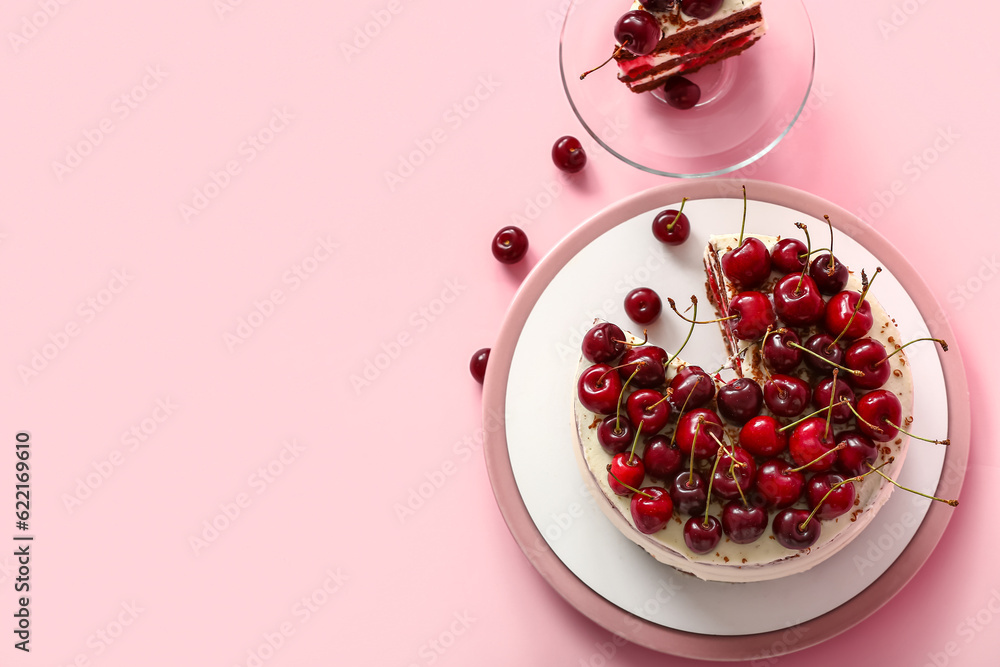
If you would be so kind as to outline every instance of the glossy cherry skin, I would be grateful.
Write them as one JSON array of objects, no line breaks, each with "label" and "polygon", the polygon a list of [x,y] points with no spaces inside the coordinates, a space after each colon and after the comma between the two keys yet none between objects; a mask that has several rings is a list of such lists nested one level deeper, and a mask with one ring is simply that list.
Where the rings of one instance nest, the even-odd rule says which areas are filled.
[{"label": "glossy cherry skin", "polygon": [[470,372],[475,380],[481,384],[484,382],[485,374],[490,353],[490,348],[482,348],[475,353],[470,360]]},{"label": "glossy cherry skin", "polygon": [[702,475],[696,471],[692,474],[687,470],[683,470],[675,476],[670,486],[670,495],[675,507],[680,514],[694,516],[705,513],[707,501],[707,483]]},{"label": "glossy cherry skin", "polygon": [[856,403],[856,409],[861,418],[858,422],[858,430],[873,440],[881,442],[887,442],[896,438],[899,432],[896,427],[902,423],[902,406],[896,395],[888,390],[880,389],[866,394],[859,398]]},{"label": "glossy cherry skin", "polygon": [[629,450],[635,438],[636,430],[627,416],[610,414],[599,423],[597,430],[597,435],[599,443],[606,452],[612,455]]},{"label": "glossy cherry skin", "polygon": [[773,290],[774,310],[778,318],[789,325],[797,327],[806,327],[818,322],[824,318],[826,304],[814,281],[808,276],[803,277],[799,274],[788,274],[777,282]]},{"label": "glossy cherry skin", "polygon": [[721,520],[723,531],[730,540],[738,544],[749,544],[754,542],[762,536],[768,527],[769,515],[765,507],[757,505],[744,506],[741,502],[734,500],[727,503],[723,508]]},{"label": "glossy cherry skin", "polygon": [[833,427],[827,428],[826,420],[819,418],[810,418],[795,427],[789,439],[789,452],[796,467],[803,466],[813,461],[805,470],[819,472],[829,470],[837,462],[837,452],[832,452],[836,445]]},{"label": "glossy cherry skin", "polygon": [[[861,293],[850,291],[842,291],[830,298],[826,305],[824,320],[824,325],[828,333],[835,337],[843,333],[842,339],[852,340],[860,338],[868,334],[874,322],[870,303],[866,300],[858,307],[861,298]],[[855,314],[855,307],[858,308]]]},{"label": "glossy cherry skin", "polygon": [[755,340],[761,337],[776,320],[775,314],[771,303],[766,296],[759,292],[754,291],[740,292],[731,300],[727,316],[739,316],[735,319],[730,321],[731,327],[736,337],[742,340]]},{"label": "glossy cherry skin", "polygon": [[[819,381],[813,390],[812,400],[813,406],[817,409],[827,408],[831,402],[831,394],[835,394],[832,400],[835,404],[847,399],[853,406],[855,400],[855,394],[848,383],[837,377],[836,382],[836,388],[834,388],[834,379],[830,377]],[[849,405],[834,405],[831,421],[836,424],[846,423],[854,417]],[[825,419],[828,411],[825,411],[818,416]]]},{"label": "glossy cherry skin", "polygon": [[614,27],[614,36],[617,42],[636,55],[646,55],[654,51],[662,36],[662,32],[658,22],[649,12],[642,10],[633,10],[627,12],[619,18]]},{"label": "glossy cherry skin", "polygon": [[833,271],[829,273],[830,254],[827,252],[816,255],[810,263],[809,275],[814,280],[823,295],[833,295],[843,290],[848,280],[849,274],[848,268],[835,258]]},{"label": "glossy cherry skin", "polygon": [[742,428],[739,435],[739,446],[757,456],[766,457],[773,457],[785,451],[788,445],[788,441],[786,433],[780,430],[781,424],[771,416],[765,415],[760,415],[747,422]]},{"label": "glossy cherry skin", "polygon": [[754,237],[747,237],[740,246],[725,253],[721,259],[721,264],[724,275],[733,283],[740,288],[746,290],[759,286],[770,276],[771,268],[771,258],[766,247],[762,241]]},{"label": "glossy cherry skin", "polygon": [[580,142],[577,138],[570,136],[564,136],[557,139],[552,148],[551,155],[554,164],[561,170],[567,173],[576,173],[582,170],[586,166],[587,160],[587,155]]},{"label": "glossy cherry skin", "polygon": [[805,267],[807,247],[804,243],[797,239],[791,238],[783,238],[776,242],[771,251],[771,261],[773,269],[785,274],[796,273],[800,274]]},{"label": "glossy cherry skin", "polygon": [[756,477],[756,465],[753,455],[742,447],[732,447],[733,456],[731,458],[728,452],[720,450],[718,464],[714,473],[712,485],[713,493],[728,501],[741,497],[740,490],[742,490],[744,495],[748,493],[753,485]]},{"label": "glossy cherry skin", "polygon": [[622,381],[612,367],[604,364],[597,364],[585,370],[581,375],[578,382],[578,396],[582,404],[586,409],[599,414],[609,414],[616,411],[620,395],[622,391]]},{"label": "glossy cherry skin", "polygon": [[624,309],[629,318],[638,324],[643,325],[652,323],[658,318],[662,309],[662,301],[655,291],[647,287],[641,287],[632,290],[626,296],[624,302]]},{"label": "glossy cherry skin", "polygon": [[701,96],[701,89],[696,83],[680,75],[675,75],[668,78],[663,85],[663,92],[664,98],[668,105],[677,109],[682,110],[690,109],[696,106],[700,100]]},{"label": "glossy cherry skin", "polygon": [[671,444],[670,439],[662,435],[655,435],[645,440],[643,459],[647,474],[653,479],[665,482],[671,481],[682,468],[684,463],[684,454],[675,443]]},{"label": "glossy cherry skin", "polygon": [[790,550],[804,550],[814,545],[820,536],[821,526],[820,521],[810,520],[803,531],[801,527],[809,517],[809,510],[802,509],[788,508],[776,514],[772,523],[772,531],[778,543]]},{"label": "glossy cherry skin", "polygon": [[756,489],[768,506],[781,509],[791,506],[798,501],[802,494],[805,484],[805,478],[801,472],[792,470],[793,466],[785,460],[776,458],[764,462],[758,469],[756,483]]},{"label": "glossy cherry skin", "polygon": [[718,413],[727,420],[737,424],[744,424],[759,414],[763,405],[763,393],[759,384],[750,378],[739,378],[731,381],[719,388],[717,398]]},{"label": "glossy cherry skin", "polygon": [[841,485],[831,492],[829,496],[825,495],[835,486],[844,481],[845,477],[835,472],[824,472],[815,474],[808,482],[806,488],[806,500],[811,510],[820,505],[814,517],[823,520],[833,519],[847,513],[853,508],[857,490],[852,482]]},{"label": "glossy cherry skin", "polygon": [[[675,442],[686,455],[691,455],[693,449],[695,459],[708,459],[715,455],[719,447],[713,435],[720,441],[725,437],[721,420],[716,413],[708,409],[696,409],[685,412],[678,422],[675,435]],[[697,430],[697,438],[694,437]]]},{"label": "glossy cherry skin", "polygon": [[716,391],[715,382],[700,366],[684,366],[670,381],[670,401],[678,412],[683,408],[689,410],[705,406],[715,395]]},{"label": "glossy cherry skin", "polygon": [[794,370],[802,362],[803,352],[790,344],[801,345],[800,337],[792,330],[787,328],[782,328],[767,336],[762,348],[763,361],[770,371],[774,373],[787,374]]},{"label": "glossy cherry skin", "polygon": [[[817,333],[807,339],[803,346],[807,349],[836,364],[843,365],[844,357],[844,349],[838,344],[834,344],[834,338],[826,333]],[[832,374],[834,366],[821,360],[810,354],[803,354],[803,359],[809,368],[823,374]]]},{"label": "glossy cherry skin", "polygon": [[835,438],[837,445],[844,444],[845,448],[838,452],[836,468],[851,476],[861,475],[870,471],[869,464],[874,464],[878,457],[879,450],[870,438],[858,431],[852,430],[838,433]]},{"label": "glossy cherry skin", "polygon": [[[646,487],[639,489],[642,493],[633,494],[630,503],[630,512],[637,529],[644,534],[653,534],[663,529],[671,519],[673,514],[673,502],[667,490],[661,487]],[[641,494],[647,494],[649,498]]]},{"label": "glossy cherry skin", "polygon": [[623,483],[635,489],[640,487],[645,477],[645,469],[642,459],[637,455],[629,451],[625,451],[614,455],[611,464],[609,464],[608,483],[613,492],[620,496],[629,496],[634,492],[622,484]]},{"label": "glossy cherry skin", "polygon": [[503,227],[495,236],[490,247],[495,258],[502,263],[511,264],[519,262],[525,255],[529,245],[527,236],[520,228],[513,226]]},{"label": "glossy cherry skin", "polygon": [[625,352],[625,339],[623,331],[615,324],[608,322],[600,322],[593,327],[583,336],[582,347],[583,357],[594,363],[607,364],[613,362]]},{"label": "glossy cherry skin", "polygon": [[809,402],[811,391],[809,385],[803,380],[797,377],[780,374],[774,374],[764,385],[763,389],[764,403],[771,412],[780,417],[790,418],[801,414]]},{"label": "glossy cherry skin", "polygon": [[709,18],[715,14],[723,4],[723,0],[680,0],[682,12],[694,18],[701,19],[705,19]]},{"label": "glossy cherry skin", "polygon": [[686,241],[690,234],[690,222],[686,214],[676,209],[667,209],[659,213],[654,219],[652,225],[652,232],[658,240],[668,245],[679,245]]},{"label": "glossy cherry skin", "polygon": [[620,377],[624,382],[638,369],[630,383],[630,387],[645,388],[654,388],[663,386],[665,382],[665,369],[664,364],[669,358],[664,350],[656,346],[646,345],[627,350],[620,363],[622,367],[618,371]]},{"label": "glossy cherry skin", "polygon": [[844,353],[844,365],[848,368],[862,372],[861,377],[849,374],[846,376],[850,384],[855,387],[868,390],[881,388],[889,378],[892,370],[887,360],[887,354],[885,348],[881,342],[870,338],[863,338],[852,343]]},{"label": "glossy cherry skin", "polygon": [[683,531],[685,543],[691,551],[697,554],[705,554],[715,549],[722,537],[723,533],[721,522],[715,517],[711,515],[707,517],[700,515],[690,517],[684,524]]},{"label": "glossy cherry skin", "polygon": [[655,434],[664,428],[670,420],[671,410],[669,402],[663,399],[663,395],[658,391],[651,389],[640,389],[633,392],[625,401],[625,411],[631,422],[638,428],[642,423],[642,433],[648,435]]},{"label": "glossy cherry skin", "polygon": [[644,9],[651,12],[657,11],[658,12],[663,12],[673,8],[677,0],[642,0],[641,3]]}]

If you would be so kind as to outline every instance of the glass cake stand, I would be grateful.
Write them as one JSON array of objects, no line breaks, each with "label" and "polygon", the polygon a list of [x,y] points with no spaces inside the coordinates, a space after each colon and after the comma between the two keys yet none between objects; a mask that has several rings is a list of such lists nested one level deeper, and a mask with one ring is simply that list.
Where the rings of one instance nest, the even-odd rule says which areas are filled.
[{"label": "glass cake stand", "polygon": [[699,85],[703,95],[697,107],[682,111],[667,105],[657,91],[635,94],[617,79],[618,68],[613,62],[582,80],[579,75],[603,62],[616,45],[613,35],[614,22],[628,9],[628,3],[591,0],[573,0],[566,14],[560,41],[560,74],[570,105],[589,134],[603,147],[623,161],[645,171],[671,177],[698,177],[724,174],[750,164],[770,151],[791,129],[807,101],[813,78],[815,51],[813,31],[807,11],[800,0],[764,1],[762,8],[768,31],[757,43],[738,56],[727,59],[686,76]]}]

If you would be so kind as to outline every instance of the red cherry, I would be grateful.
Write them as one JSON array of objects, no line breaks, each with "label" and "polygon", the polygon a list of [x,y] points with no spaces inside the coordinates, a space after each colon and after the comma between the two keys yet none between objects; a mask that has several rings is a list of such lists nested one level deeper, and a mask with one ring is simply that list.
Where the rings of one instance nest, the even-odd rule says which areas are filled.
[{"label": "red cherry", "polygon": [[685,366],[673,377],[670,383],[670,401],[678,412],[683,408],[694,409],[706,405],[715,395],[716,389],[714,380],[699,366]]},{"label": "red cherry", "polygon": [[686,470],[678,473],[671,483],[670,494],[678,513],[692,516],[704,513],[707,505],[707,490],[708,484],[700,473]]},{"label": "red cherry", "polygon": [[858,423],[858,429],[872,440],[883,442],[891,441],[896,438],[899,432],[897,426],[901,424],[902,414],[902,406],[896,395],[888,390],[880,389],[866,394],[857,400],[856,409],[859,416]]},{"label": "red cherry", "polygon": [[787,374],[796,369],[802,360],[803,354],[801,350],[791,344],[802,345],[799,337],[792,329],[781,328],[766,337],[762,350],[763,359],[768,369],[775,373]]},{"label": "red cherry", "polygon": [[799,274],[788,274],[777,282],[773,291],[774,309],[777,317],[789,325],[797,327],[807,327],[820,321],[825,315],[825,303],[814,281],[808,276],[803,277]]},{"label": "red cherry", "polygon": [[643,454],[643,461],[648,475],[655,480],[669,481],[682,469],[684,461],[684,454],[675,443],[671,443],[668,437],[661,435],[655,435],[646,439]]},{"label": "red cherry", "polygon": [[823,520],[833,519],[847,513],[853,508],[856,495],[856,491],[853,483],[840,484],[846,480],[842,475],[834,472],[825,472],[814,475],[809,481],[806,488],[807,502],[811,510],[819,507],[814,517]]},{"label": "red cherry", "polygon": [[723,531],[720,521],[716,517],[709,515],[707,519],[703,516],[692,516],[686,522],[683,529],[685,543],[691,551],[697,554],[705,554],[715,549],[721,539]]},{"label": "red cherry", "polygon": [[637,529],[644,534],[653,534],[663,529],[673,516],[673,503],[669,494],[663,487],[645,487],[638,490],[642,493],[633,493],[630,504],[630,512]]},{"label": "red cherry", "polygon": [[742,289],[748,289],[756,287],[763,283],[769,276],[771,271],[771,258],[765,245],[760,239],[753,237],[747,237],[740,246],[725,253],[720,261],[724,275],[732,282]]},{"label": "red cherry", "polygon": [[[835,404],[847,399],[853,406],[855,399],[855,394],[848,384],[838,377],[835,382],[833,377],[825,378],[817,383],[813,391],[812,402],[814,407],[818,409],[828,408],[831,404],[831,394],[835,394],[832,400]],[[854,417],[849,405],[834,405],[831,423],[840,424],[846,423]],[[816,416],[825,419],[829,409]],[[834,384],[836,384],[836,388],[834,392]]]},{"label": "red cherry", "polygon": [[[817,333],[807,339],[803,346],[815,354],[804,354],[803,359],[808,367],[821,374],[831,374],[835,366],[822,360],[826,359],[834,364],[843,365],[844,359],[844,350],[835,342],[833,337],[825,333]],[[818,359],[815,355],[819,355],[823,359]]]},{"label": "red cherry", "polygon": [[696,106],[700,100],[701,94],[701,89],[697,84],[682,76],[675,75],[668,78],[663,86],[664,98],[669,105],[680,110],[687,110]]},{"label": "red cherry", "polygon": [[816,543],[820,534],[820,521],[810,520],[803,531],[802,525],[809,519],[809,510],[789,508],[776,514],[772,523],[772,531],[777,541],[786,548],[793,550],[804,550]]},{"label": "red cherry", "polygon": [[662,32],[659,24],[654,16],[645,10],[633,10],[627,12],[617,20],[614,30],[614,36],[617,42],[622,45],[635,55],[646,55],[652,53],[656,48],[662,36]]},{"label": "red cherry", "polygon": [[524,257],[528,249],[528,238],[522,230],[512,225],[501,229],[495,236],[491,247],[494,257],[502,263],[511,264],[518,262]]},{"label": "red cherry", "polygon": [[639,389],[632,393],[625,401],[625,410],[631,422],[637,427],[642,423],[642,433],[652,435],[663,429],[667,424],[671,415],[671,408],[669,402],[665,400],[660,392],[653,389]]},{"label": "red cherry", "polygon": [[761,537],[767,529],[769,518],[768,513],[764,507],[756,505],[745,506],[740,502],[734,500],[729,502],[723,507],[721,523],[724,533],[733,542],[739,544],[751,544]]},{"label": "red cherry", "polygon": [[663,349],[657,346],[645,345],[627,350],[621,361],[622,366],[618,371],[622,380],[627,380],[638,369],[630,385],[639,388],[653,388],[663,386],[665,382],[665,364],[669,357]]},{"label": "red cherry", "polygon": [[[695,459],[708,459],[715,455],[719,447],[715,439],[722,440],[724,433],[721,420],[716,413],[708,409],[696,409],[687,412],[681,417],[676,428],[675,441],[685,454],[691,455],[693,450]],[[694,437],[697,429],[697,438]]]},{"label": "red cherry", "polygon": [[805,470],[816,471],[826,471],[833,467],[837,460],[837,452],[832,452],[836,445],[832,426],[828,427],[825,419],[817,418],[811,418],[804,421],[795,428],[789,440],[789,452],[796,465],[800,467],[808,465]]},{"label": "red cherry", "polygon": [[[742,497],[740,493],[741,489],[744,495],[749,492],[754,483],[756,475],[756,464],[752,454],[741,447],[732,447],[732,457],[728,451],[720,450],[717,467],[713,477],[712,491],[724,499],[731,500]],[[731,465],[734,459],[736,463]]]},{"label": "red cherry", "polygon": [[830,273],[830,253],[822,253],[815,256],[810,264],[809,275],[814,281],[822,294],[833,295],[844,289],[849,277],[849,272],[847,267],[834,257],[833,271]]},{"label": "red cherry", "polygon": [[797,377],[780,374],[773,374],[763,387],[764,403],[771,412],[780,417],[790,418],[799,415],[805,408],[809,401],[811,393],[809,385],[803,380]]},{"label": "red cherry", "polygon": [[731,322],[733,332],[740,340],[755,340],[761,337],[775,322],[775,314],[770,301],[762,293],[755,291],[749,291],[740,293],[731,300],[727,316],[739,316]]},{"label": "red cherry", "polygon": [[824,322],[826,330],[833,336],[840,336],[843,331],[843,338],[850,339],[857,339],[866,335],[872,327],[874,320],[871,310],[870,303],[866,300],[855,310],[861,299],[861,294],[853,291],[842,291],[832,297],[826,305]]},{"label": "red cherry", "polygon": [[787,449],[788,441],[786,434],[781,429],[781,424],[771,416],[763,415],[754,418],[747,422],[740,431],[739,438],[739,446],[757,456],[766,457],[774,457]]},{"label": "red cherry", "polygon": [[624,333],[618,326],[609,322],[600,322],[593,327],[583,336],[582,347],[583,356],[593,363],[611,363],[625,351]]},{"label": "red cherry", "polygon": [[645,287],[632,289],[625,297],[624,308],[627,315],[637,324],[644,325],[654,322],[659,316],[662,309],[662,303],[660,298],[653,289]]},{"label": "red cherry", "polygon": [[610,366],[603,364],[597,364],[586,369],[581,375],[578,382],[578,396],[582,404],[586,409],[599,414],[610,414],[616,411],[620,395],[622,391],[622,382],[617,373]]},{"label": "red cherry", "polygon": [[757,490],[769,506],[781,509],[792,505],[800,499],[805,483],[804,475],[800,472],[792,469],[792,465],[782,459],[775,458],[767,461],[760,466],[757,475]]},{"label": "red cherry", "polygon": [[614,493],[620,496],[628,496],[632,494],[632,490],[622,485],[624,484],[636,489],[641,486],[645,476],[644,465],[640,457],[631,452],[621,452],[613,456],[608,475],[608,483]]},{"label": "red cherry", "polygon": [[835,438],[837,445],[843,444],[844,448],[838,452],[837,468],[851,476],[856,476],[871,471],[867,464],[874,464],[880,451],[869,438],[860,432],[852,430],[839,433]]},{"label": "red cherry", "polygon": [[635,428],[630,420],[625,415],[619,416],[611,413],[598,424],[597,435],[599,443],[607,453],[613,455],[630,449],[635,437]]},{"label": "red cherry", "polygon": [[482,385],[484,379],[490,352],[490,348],[482,348],[473,355],[470,361],[470,372],[475,380]]},{"label": "red cherry", "polygon": [[739,378],[731,381],[718,390],[717,401],[718,410],[721,416],[730,421],[737,424],[744,424],[760,413],[763,403],[763,394],[760,385],[755,381],[749,378]]},{"label": "red cherry", "polygon": [[681,203],[680,210],[668,209],[660,212],[654,219],[652,225],[652,232],[658,240],[668,245],[680,245],[689,237],[691,228],[689,219],[683,211],[685,199]]},{"label": "red cherry", "polygon": [[799,240],[792,238],[783,238],[776,242],[771,251],[771,261],[773,269],[786,274],[794,273],[800,274],[805,266],[807,246]]},{"label": "red cherry", "polygon": [[709,18],[715,14],[722,6],[724,0],[680,0],[682,11],[691,17],[704,20]]},{"label": "red cherry", "polygon": [[862,372],[862,376],[848,375],[847,379],[851,385],[860,389],[877,389],[883,386],[888,379],[891,373],[890,365],[887,361],[887,354],[884,345],[876,340],[869,338],[864,338],[854,342],[849,346],[844,355],[844,365],[848,368]]},{"label": "red cherry", "polygon": [[576,173],[580,171],[585,167],[587,160],[586,153],[578,139],[572,136],[562,136],[553,145],[551,153],[554,164],[561,170],[568,173]]}]

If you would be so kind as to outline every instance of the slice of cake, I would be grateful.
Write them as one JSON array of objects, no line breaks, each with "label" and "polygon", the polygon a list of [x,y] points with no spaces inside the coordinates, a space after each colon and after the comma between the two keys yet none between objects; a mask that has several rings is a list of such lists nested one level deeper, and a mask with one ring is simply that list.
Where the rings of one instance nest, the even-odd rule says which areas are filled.
[{"label": "slice of cake", "polygon": [[[761,9],[761,0],[722,0],[717,10],[707,18],[699,19],[685,13],[686,3],[643,2],[636,0],[632,5],[632,10],[647,10],[660,24],[662,36],[655,50],[647,55],[636,55],[623,48],[616,58],[620,71],[618,78],[636,93],[652,90],[674,75],[692,73],[703,67],[740,53],[750,47],[765,34],[767,28]],[[657,11],[652,8],[667,5],[667,10]]]}]

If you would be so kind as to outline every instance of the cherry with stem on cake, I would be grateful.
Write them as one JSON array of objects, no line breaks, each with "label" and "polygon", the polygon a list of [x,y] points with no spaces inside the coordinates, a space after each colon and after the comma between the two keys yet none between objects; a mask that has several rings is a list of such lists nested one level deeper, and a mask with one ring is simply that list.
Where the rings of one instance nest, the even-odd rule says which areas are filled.
[{"label": "cherry with stem on cake", "polygon": [[717,405],[720,415],[731,422],[742,425],[748,422],[759,414],[763,405],[763,393],[759,383],[749,378],[737,378],[722,386],[717,393]]},{"label": "cherry with stem on cake", "polygon": [[760,239],[753,237],[744,237],[747,209],[746,187],[743,185],[743,197],[744,205],[742,226],[737,248],[727,251],[721,259],[721,264],[724,275],[733,283],[745,290],[759,286],[767,279],[771,271],[771,258],[765,245]]},{"label": "cherry with stem on cake", "polygon": [[825,411],[833,423],[840,424],[848,422],[853,416],[847,403],[852,403],[855,399],[855,394],[848,383],[837,378],[838,372],[835,368],[834,375],[830,378],[825,378],[817,383],[813,390],[812,401],[814,406],[818,408],[825,406],[830,406]]},{"label": "cherry with stem on cake", "polygon": [[652,234],[660,241],[668,245],[680,245],[689,237],[691,228],[689,219],[683,211],[687,198],[682,198],[679,210],[669,209],[660,212],[654,219],[652,225]]},{"label": "cherry with stem on cake", "polygon": [[786,450],[788,444],[787,437],[777,420],[768,415],[760,415],[748,421],[742,428],[737,439],[741,447],[755,455],[763,457],[774,457]]},{"label": "cherry with stem on cake", "polygon": [[684,470],[676,474],[670,486],[670,495],[676,508],[679,513],[693,516],[705,511],[707,504],[707,484],[702,474],[698,472]]},{"label": "cherry with stem on cake", "polygon": [[848,479],[836,472],[821,472],[813,476],[806,485],[806,498],[808,506],[815,512],[815,517],[821,520],[830,520],[846,514],[854,505],[856,497],[856,490],[852,482],[860,481],[860,477]]},{"label": "cherry with stem on cake", "polygon": [[600,322],[593,327],[583,336],[582,347],[582,352],[585,358],[594,363],[608,363],[612,362],[621,356],[625,350],[624,334],[620,327],[610,322]]},{"label": "cherry with stem on cake", "polygon": [[720,449],[717,457],[717,461],[722,469],[718,470],[714,473],[714,482],[718,495],[727,500],[733,500],[740,497],[747,505],[745,494],[753,486],[757,472],[756,463],[752,454],[743,448],[735,446],[727,450],[719,439],[715,438]]},{"label": "cherry with stem on cake", "polygon": [[[784,273],[796,273],[805,269],[808,263],[810,251],[808,246],[797,239],[789,237],[778,240],[770,251],[772,268]],[[806,226],[801,223],[795,223],[798,228],[805,230]]]},{"label": "cherry with stem on cake", "polygon": [[746,291],[738,294],[731,300],[726,319],[733,319],[732,330],[736,337],[742,340],[755,340],[761,338],[766,331],[773,326],[776,320],[774,310],[769,299],[759,291]]},{"label": "cherry with stem on cake", "polygon": [[833,433],[828,429],[826,420],[819,418],[810,418],[797,426],[789,439],[789,452],[793,461],[796,465],[808,470],[818,472],[829,470],[837,462],[837,445],[833,437]]},{"label": "cherry with stem on cake", "polygon": [[935,501],[941,502],[953,507],[958,507],[959,500],[950,500],[941,498],[920,492],[901,485],[893,479],[881,472],[880,468],[894,460],[892,456],[890,459],[883,466],[874,467],[869,464],[866,466],[873,472],[878,474],[898,488],[903,490],[929,499]]},{"label": "cherry with stem on cake", "polygon": [[668,78],[662,86],[664,98],[668,105],[679,110],[687,110],[696,106],[700,100],[701,96],[701,89],[696,83],[680,75],[675,75]]},{"label": "cherry with stem on cake", "polygon": [[892,353],[888,354],[886,359],[878,363],[885,363],[885,361],[900,352],[905,348],[914,343],[922,341],[930,341],[938,343],[941,347],[943,352],[947,352],[949,349],[947,342],[941,339],[935,338],[926,337],[914,339],[896,348]]},{"label": "cherry with stem on cake", "polygon": [[838,453],[838,459],[835,467],[840,470],[850,475],[858,475],[866,470],[866,465],[876,461],[880,450],[869,438],[859,431],[851,430],[836,434],[835,439],[838,445],[844,445]]},{"label": "cherry with stem on cake", "polygon": [[724,0],[680,0],[680,6],[682,11],[686,14],[694,18],[702,20],[707,19],[714,15],[721,7]]},{"label": "cherry with stem on cake", "polygon": [[853,342],[846,350],[844,356],[844,364],[856,373],[849,378],[850,384],[855,387],[868,390],[877,389],[883,386],[889,378],[891,371],[890,365],[885,363],[887,356],[885,348],[882,343],[871,338],[863,338]]},{"label": "cherry with stem on cake", "polygon": [[784,327],[766,333],[761,348],[761,352],[765,366],[773,373],[788,374],[800,365],[802,359],[802,351],[799,336],[792,330]]},{"label": "cherry with stem on cake", "polygon": [[877,267],[872,279],[868,281],[864,271],[862,270],[863,291],[859,294],[852,291],[843,291],[833,296],[826,305],[824,323],[827,331],[832,335],[836,335],[831,347],[843,337],[854,340],[865,336],[871,328],[874,322],[870,304],[866,301],[866,297],[874,281],[881,272],[881,267]]},{"label": "cherry with stem on cake", "polygon": [[625,49],[638,56],[647,55],[655,50],[662,35],[662,31],[655,17],[646,10],[633,10],[627,12],[617,20],[614,30],[614,36],[619,45],[608,60],[597,67],[587,71],[580,75],[581,80],[591,73],[601,68],[621,53]]},{"label": "cherry with stem on cake", "polygon": [[640,0],[641,5],[648,11],[665,12],[673,8],[677,1],[678,0]]},{"label": "cherry with stem on cake", "polygon": [[587,160],[587,155],[580,141],[575,137],[568,135],[559,138],[553,145],[551,152],[551,156],[554,164],[562,171],[568,173],[576,173],[582,170],[586,166]]},{"label": "cherry with stem on cake", "polygon": [[805,483],[805,478],[800,470],[793,469],[790,463],[781,458],[773,458],[764,462],[758,469],[756,485],[757,491],[764,500],[768,506],[780,509],[789,507],[798,501],[802,493]]},{"label": "cherry with stem on cake", "polygon": [[483,384],[489,356],[491,351],[490,348],[482,348],[475,352],[471,359],[469,367],[473,377],[478,383]]},{"label": "cherry with stem on cake", "polygon": [[718,519],[708,513],[712,488],[720,458],[717,456],[712,469],[706,498],[704,518],[692,516],[684,523],[683,532],[685,543],[692,552],[699,554],[704,554],[709,552],[717,546],[722,536],[722,527]]},{"label": "cherry with stem on cake", "polygon": [[632,290],[626,296],[624,302],[624,309],[627,315],[636,323],[644,325],[651,324],[659,317],[662,307],[660,298],[655,291],[647,287],[641,287]]},{"label": "cherry with stem on cake", "polygon": [[789,325],[797,327],[808,327],[822,320],[825,314],[826,304],[815,283],[810,277],[798,274],[789,274],[778,280],[773,289],[774,311],[778,318]]},{"label": "cherry with stem on cake", "polygon": [[632,488],[640,486],[645,476],[645,469],[642,459],[635,455],[635,447],[642,430],[642,426],[640,422],[634,437],[631,450],[627,455],[623,452],[614,455],[611,462],[607,467],[609,474],[608,483],[615,495],[628,496]]},{"label": "cherry with stem on cake", "polygon": [[804,422],[810,419],[815,418],[822,414],[828,413],[830,407],[837,407],[843,405],[847,405],[849,401],[842,401],[831,406],[824,407],[794,421],[786,425],[781,426],[779,430],[784,431],[795,428]]},{"label": "cherry with stem on cake", "polygon": [[497,260],[503,263],[510,264],[517,263],[525,256],[529,245],[527,236],[520,228],[513,226],[507,226],[498,231],[493,240],[491,247],[492,253]]},{"label": "cherry with stem on cake", "polygon": [[[668,492],[661,487],[632,488],[618,479],[618,483],[633,493],[630,503],[630,512],[637,529],[644,534],[653,534],[664,528],[673,516],[673,503]],[[614,478],[614,473],[609,470],[609,474]]]},{"label": "cherry with stem on cake", "polygon": [[643,455],[643,462],[647,473],[651,478],[662,481],[667,481],[681,471],[684,461],[684,456],[682,451],[664,435],[655,435],[645,440]]},{"label": "cherry with stem on cake", "polygon": [[578,396],[581,403],[587,410],[599,414],[609,414],[616,412],[620,395],[623,389],[622,381],[617,372],[617,368],[602,364],[596,364],[583,371],[578,382]]},{"label": "cherry with stem on cake", "polygon": [[718,446],[712,439],[713,434],[717,437],[721,437],[724,432],[721,420],[715,412],[709,409],[701,408],[688,411],[679,419],[675,434],[677,444],[684,453],[698,459],[708,459],[716,454]]},{"label": "cherry with stem on cake", "polygon": [[761,537],[767,529],[769,518],[766,508],[762,505],[751,504],[745,505],[733,500],[723,506],[721,522],[724,534],[733,542],[739,544],[751,544]]},{"label": "cherry with stem on cake", "polygon": [[852,372],[843,366],[844,354],[844,349],[834,342],[834,337],[824,332],[819,332],[807,338],[802,347],[802,351],[807,353],[804,357],[804,361],[809,368],[819,373],[830,374],[833,368],[837,367],[846,372]]},{"label": "cherry with stem on cake", "polygon": [[851,406],[858,423],[858,428],[866,435],[876,441],[884,442],[894,439],[900,433],[912,438],[933,444],[950,445],[950,439],[935,440],[918,436],[903,429],[900,425],[902,408],[899,400],[893,392],[884,389],[880,389],[868,393],[857,400],[856,406]]},{"label": "cherry with stem on cake", "polygon": [[635,429],[630,419],[625,416],[612,414],[604,417],[598,425],[597,432],[598,441],[601,446],[608,454],[613,455],[625,451],[633,440],[635,435]]},{"label": "cherry with stem on cake", "polygon": [[774,374],[763,386],[764,403],[771,412],[777,416],[789,418],[799,415],[808,404],[811,392],[808,384],[798,377],[781,374]]},{"label": "cherry with stem on cake", "polygon": [[698,408],[707,404],[716,395],[716,389],[714,381],[700,366],[685,366],[679,370],[669,384],[669,399],[675,408],[678,404],[693,408]]},{"label": "cherry with stem on cake", "polygon": [[793,508],[787,508],[776,514],[772,522],[772,530],[777,542],[789,550],[805,550],[814,545],[819,538],[821,529],[820,522],[809,522],[809,511],[805,509]]},{"label": "cherry with stem on cake", "polygon": [[653,389],[638,389],[626,399],[626,413],[632,423],[642,426],[648,434],[654,434],[663,429],[669,421],[672,409],[667,397]]},{"label": "cherry with stem on cake", "polygon": [[829,253],[819,254],[810,262],[810,275],[816,283],[822,294],[833,295],[843,290],[848,280],[849,274],[848,268],[836,258],[833,253],[834,230],[828,215],[823,215],[829,226],[831,239]]},{"label": "cherry with stem on cake", "polygon": [[633,385],[639,388],[653,388],[661,386],[665,383],[665,372],[666,352],[659,346],[645,345],[640,347],[634,347],[627,350],[621,361],[620,372],[624,375],[637,368],[640,372],[636,374]]}]

